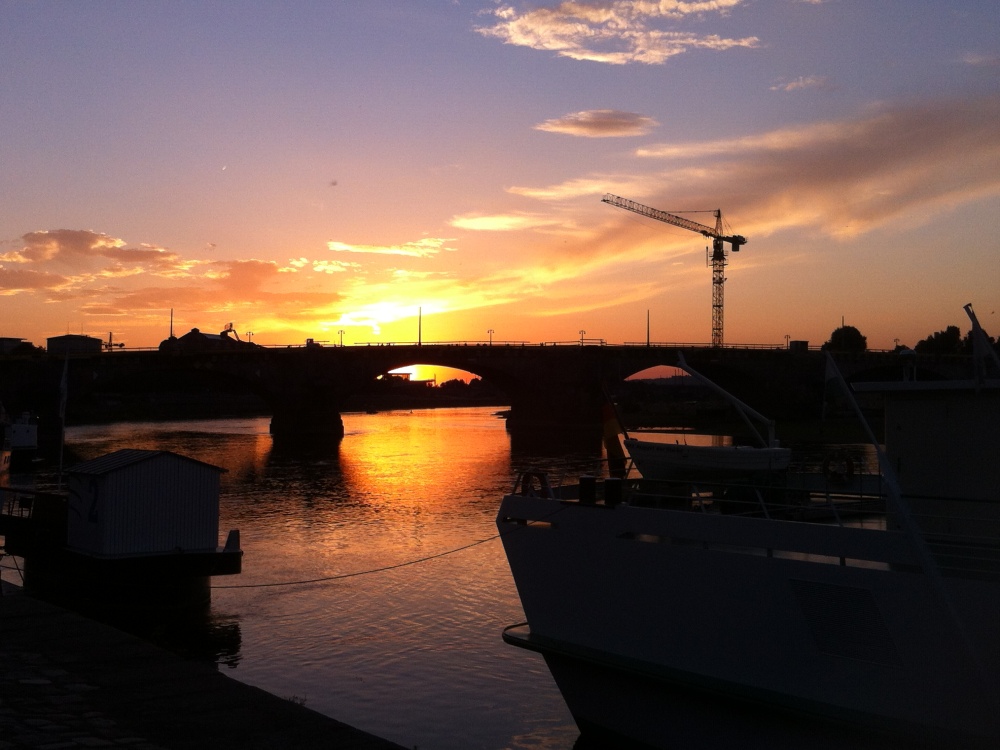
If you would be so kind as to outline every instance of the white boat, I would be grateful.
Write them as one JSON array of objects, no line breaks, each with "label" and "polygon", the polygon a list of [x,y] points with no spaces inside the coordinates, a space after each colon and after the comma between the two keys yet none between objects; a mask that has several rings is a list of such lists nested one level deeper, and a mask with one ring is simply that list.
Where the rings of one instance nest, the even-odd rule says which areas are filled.
[{"label": "white boat", "polygon": [[35,459],[38,447],[38,427],[37,420],[28,412],[23,412],[17,419],[7,425],[10,452],[9,465],[12,470],[19,471],[25,468]]},{"label": "white boat", "polygon": [[37,434],[38,426],[37,422],[29,412],[23,412],[17,419],[10,423],[10,439],[12,451],[35,451],[38,447],[38,438]]},{"label": "white boat", "polygon": [[773,471],[783,471],[788,468],[792,452],[786,448],[775,446],[760,447],[744,445],[714,446],[659,442],[628,437],[623,442],[625,449],[637,469],[647,479],[668,479],[672,477],[717,476],[721,473],[742,475]]},{"label": "white boat", "polygon": [[882,471],[847,484],[822,475],[782,474],[773,486],[762,481],[731,485],[608,479],[559,488],[527,475],[503,500],[496,520],[527,621],[504,630],[504,641],[542,654],[583,734],[602,733],[656,747],[1000,747],[1000,444],[1000,376],[965,382],[876,384],[886,397],[886,450],[875,446]]},{"label": "white boat", "polygon": [[[746,423],[759,445],[700,445],[677,442],[671,443],[640,439],[626,434],[623,444],[636,469],[647,479],[671,479],[679,477],[695,477],[746,476],[766,472],[786,471],[790,463],[791,451],[778,445],[774,437],[774,423],[757,412],[689,366],[681,354],[678,366],[705,386],[720,395],[734,407],[737,413]],[[766,427],[766,438],[754,424],[754,419]]]}]

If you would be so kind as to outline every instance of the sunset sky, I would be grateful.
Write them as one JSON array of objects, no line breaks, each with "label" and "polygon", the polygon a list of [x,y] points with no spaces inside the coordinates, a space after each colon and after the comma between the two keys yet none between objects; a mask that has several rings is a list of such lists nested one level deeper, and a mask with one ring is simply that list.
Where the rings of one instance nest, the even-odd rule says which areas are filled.
[{"label": "sunset sky", "polygon": [[[1000,7],[996,0],[727,0],[680,2],[645,0],[344,0],[268,2],[0,0],[0,335],[44,344],[48,336],[79,332],[139,347],[156,345],[174,329],[219,332],[228,323],[260,344],[399,342],[422,341],[570,341],[645,342],[648,311],[652,341],[710,343],[712,287],[705,237],[601,203],[608,191],[672,213],[721,209],[728,228],[750,240],[730,261],[725,288],[725,343],[784,345],[787,336],[820,345],[842,321],[860,329],[874,349],[910,344],[950,325],[970,328],[961,306],[972,301],[986,332],[1000,336]],[[712,225],[712,214],[684,214]]]}]

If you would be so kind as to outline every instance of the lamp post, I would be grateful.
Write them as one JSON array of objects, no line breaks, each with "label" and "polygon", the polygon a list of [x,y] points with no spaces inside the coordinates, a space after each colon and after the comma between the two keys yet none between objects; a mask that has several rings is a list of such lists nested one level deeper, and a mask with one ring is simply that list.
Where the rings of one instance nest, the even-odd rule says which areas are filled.
[{"label": "lamp post", "polygon": [[338,331],[339,337],[339,346],[343,347],[343,336],[345,332],[342,328],[341,330]]},{"label": "lamp post", "polygon": [[581,329],[579,332],[580,336],[580,341],[581,347],[584,343],[584,337],[586,333],[586,331]]},{"label": "lamp post", "polygon": [[790,336],[789,334],[785,334],[784,338],[785,338],[786,344],[786,348],[787,350],[790,346]]},{"label": "lamp post", "polygon": [[492,338],[494,331],[494,329],[490,328],[487,332],[489,336],[489,345],[492,346]]}]

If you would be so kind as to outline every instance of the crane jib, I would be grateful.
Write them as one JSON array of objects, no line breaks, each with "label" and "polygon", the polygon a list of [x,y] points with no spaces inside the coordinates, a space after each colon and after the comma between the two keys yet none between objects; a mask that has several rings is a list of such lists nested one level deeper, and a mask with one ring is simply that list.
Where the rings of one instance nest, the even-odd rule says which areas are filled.
[{"label": "crane jib", "polygon": [[739,235],[726,236],[722,234],[721,210],[714,211],[717,221],[717,227],[713,228],[686,218],[657,209],[645,205],[613,194],[608,193],[602,198],[603,202],[676,226],[701,234],[706,237],[714,238],[731,244],[734,252],[739,250],[741,246],[747,243],[747,239]]}]

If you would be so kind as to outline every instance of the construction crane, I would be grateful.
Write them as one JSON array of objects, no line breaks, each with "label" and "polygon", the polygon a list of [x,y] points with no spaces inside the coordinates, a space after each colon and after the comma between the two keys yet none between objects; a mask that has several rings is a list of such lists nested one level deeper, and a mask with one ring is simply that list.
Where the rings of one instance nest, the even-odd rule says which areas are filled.
[{"label": "construction crane", "polygon": [[713,301],[712,346],[717,347],[723,346],[724,310],[724,293],[725,271],[728,255],[724,243],[729,243],[735,253],[749,240],[740,235],[724,235],[721,210],[713,211],[716,221],[715,228],[660,210],[608,193],[602,198],[602,202],[663,222],[699,233],[713,239],[710,259],[713,275]]}]

